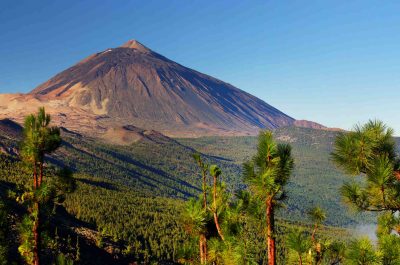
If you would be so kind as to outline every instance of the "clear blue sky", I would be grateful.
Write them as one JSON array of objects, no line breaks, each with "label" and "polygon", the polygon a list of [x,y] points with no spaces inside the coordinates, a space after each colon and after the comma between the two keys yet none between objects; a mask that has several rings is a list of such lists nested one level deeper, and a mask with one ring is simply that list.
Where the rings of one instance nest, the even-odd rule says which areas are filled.
[{"label": "clear blue sky", "polygon": [[255,95],[295,118],[313,120],[332,127],[350,128],[353,124],[373,118],[380,118],[400,133],[400,1],[249,1],[177,1],[171,0],[147,1],[54,1],[16,1],[0,0],[0,93],[26,92],[90,54],[120,45],[129,39],[136,39],[150,48],[179,63],[221,79]]}]

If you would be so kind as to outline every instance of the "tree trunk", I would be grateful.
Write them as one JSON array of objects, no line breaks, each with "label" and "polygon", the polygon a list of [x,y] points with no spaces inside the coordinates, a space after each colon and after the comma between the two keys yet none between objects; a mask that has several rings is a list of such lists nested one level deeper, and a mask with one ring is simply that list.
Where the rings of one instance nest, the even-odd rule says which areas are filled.
[{"label": "tree trunk", "polygon": [[274,210],[273,206],[272,197],[268,197],[266,201],[266,212],[267,232],[267,243],[268,261],[268,265],[276,265],[276,256],[275,241],[275,237],[274,232],[275,234],[274,225]]},{"label": "tree trunk", "polygon": [[204,236],[203,243],[203,247],[204,259],[204,263],[207,264],[207,240],[205,235],[202,236]]},{"label": "tree trunk", "polygon": [[394,172],[397,179],[400,181],[400,170],[398,170]]},{"label": "tree trunk", "polygon": [[[35,197],[34,207],[34,211],[36,211],[36,216],[34,225],[32,228],[32,230],[34,238],[33,254],[34,258],[33,261],[33,265],[39,265],[40,263],[39,252],[40,254],[40,235],[39,224],[40,226],[39,220],[39,216],[40,208],[39,203]],[[33,166],[33,175],[34,181],[33,190],[36,191],[39,187],[37,165],[36,161],[34,161]]]},{"label": "tree trunk", "polygon": [[[200,248],[200,260],[201,264],[206,264],[207,262],[207,240],[205,235],[204,234],[200,234],[199,246]],[[202,180],[203,200],[203,205],[204,211],[207,211],[207,196],[206,187],[207,189],[206,182],[206,178],[207,174],[202,163],[199,164],[199,165],[202,171]]]},{"label": "tree trunk", "polygon": [[203,205],[205,212],[207,209],[207,200],[206,185],[206,171],[204,170],[202,170],[203,176],[203,183],[202,187],[203,191],[203,201],[204,207]]},{"label": "tree trunk", "polygon": [[214,214],[214,219],[218,233],[222,240],[224,241],[224,237],[218,221],[217,213],[215,211]]},{"label": "tree trunk", "polygon": [[204,234],[200,234],[199,244],[200,256],[200,260],[201,264],[206,264],[207,262],[207,251],[206,238]]},{"label": "tree trunk", "polygon": [[320,265],[322,261],[322,255],[321,244],[319,243],[317,243],[316,246],[317,257],[316,258],[316,265]]},{"label": "tree trunk", "polygon": [[[40,221],[40,204],[38,200],[38,198],[34,198],[35,202],[34,203],[34,211],[36,211],[36,219],[33,227],[32,230],[34,238],[34,242],[33,253],[34,257],[33,264],[35,265],[39,265],[40,263],[41,242]],[[35,191],[41,187],[43,176],[43,163],[39,161],[39,172],[37,172],[37,164],[38,163],[34,162],[34,191]]]},{"label": "tree trunk", "polygon": [[38,202],[35,202],[35,211],[37,211],[37,214],[35,222],[33,227],[34,243],[33,253],[34,255],[34,260],[33,264],[35,265],[39,265],[40,263],[40,259],[39,257],[41,240],[40,233],[40,220],[39,216],[40,210],[40,206]]},{"label": "tree trunk", "polygon": [[303,264],[302,259],[302,257],[300,253],[299,254],[299,265],[302,265]]},{"label": "tree trunk", "polygon": [[315,223],[314,228],[312,232],[311,239],[314,244],[315,241],[315,235],[318,228],[318,224],[316,224]]},{"label": "tree trunk", "polygon": [[39,176],[38,187],[40,187],[42,182],[43,176],[43,162],[40,162],[39,165]]},{"label": "tree trunk", "polygon": [[203,264],[204,257],[203,252],[203,248],[202,237],[200,234],[199,241],[199,249],[200,259],[200,263]]},{"label": "tree trunk", "polygon": [[33,173],[34,183],[33,187],[35,191],[36,190],[38,186],[38,182],[37,171],[36,163],[34,160]]},{"label": "tree trunk", "polygon": [[217,213],[216,195],[217,191],[217,177],[215,176],[213,176],[214,180],[213,187],[213,205],[214,211],[213,216],[214,214],[214,220],[216,227],[218,233],[222,240],[224,241],[224,237],[221,229],[219,223]]}]

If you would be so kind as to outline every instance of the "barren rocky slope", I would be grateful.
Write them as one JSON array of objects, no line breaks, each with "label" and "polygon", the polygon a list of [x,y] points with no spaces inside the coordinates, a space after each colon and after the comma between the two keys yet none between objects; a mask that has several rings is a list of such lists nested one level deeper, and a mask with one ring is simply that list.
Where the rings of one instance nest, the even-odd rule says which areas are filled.
[{"label": "barren rocky slope", "polygon": [[57,123],[70,129],[99,134],[110,133],[110,128],[131,125],[148,130],[157,130],[169,136],[230,135],[249,135],[256,134],[260,128],[275,128],[292,124],[295,120],[259,99],[229,84],[176,63],[149,49],[136,41],[132,40],[118,48],[108,49],[90,56],[42,84],[28,94],[8,95],[0,95],[0,118],[12,117],[18,121],[27,113],[42,105],[46,106]]}]

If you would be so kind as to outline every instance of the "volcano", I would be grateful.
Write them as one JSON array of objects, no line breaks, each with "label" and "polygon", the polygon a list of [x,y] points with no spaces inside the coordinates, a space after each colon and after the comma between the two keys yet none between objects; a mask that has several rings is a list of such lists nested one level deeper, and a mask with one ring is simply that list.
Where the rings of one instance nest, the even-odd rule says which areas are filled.
[{"label": "volcano", "polygon": [[[295,120],[272,106],[252,95],[237,88],[230,84],[183,66],[151,50],[136,40],[131,40],[119,47],[108,49],[90,56],[55,76],[37,87],[29,93],[8,98],[8,103],[21,101],[30,106],[43,105],[50,109],[55,114],[55,119],[65,127],[76,127],[105,132],[116,126],[132,125],[149,130],[156,130],[170,136],[233,135],[255,135],[262,127],[271,129],[293,124]],[[89,124],[81,124],[87,120]]]}]

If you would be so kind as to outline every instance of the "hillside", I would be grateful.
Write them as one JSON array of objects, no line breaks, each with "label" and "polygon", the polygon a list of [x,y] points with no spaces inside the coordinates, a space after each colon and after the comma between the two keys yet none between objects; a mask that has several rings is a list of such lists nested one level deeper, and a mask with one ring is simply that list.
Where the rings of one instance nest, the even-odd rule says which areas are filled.
[{"label": "hillside", "polygon": [[[350,178],[337,169],[330,160],[330,154],[335,137],[339,132],[297,127],[285,127],[274,130],[275,137],[280,141],[290,143],[293,149],[293,153],[295,158],[295,171],[289,183],[288,207],[284,211],[285,218],[293,220],[305,220],[307,210],[315,205],[319,205],[328,211],[328,224],[341,226],[354,225],[359,222],[368,222],[372,220],[370,215],[360,215],[350,211],[347,206],[343,204],[339,193],[339,189],[344,181],[350,180]],[[243,162],[251,158],[256,147],[257,141],[257,137],[203,137],[196,139],[178,139],[182,143],[192,147],[202,152],[231,160],[236,165],[241,166]]]},{"label": "hillside", "polygon": [[[181,254],[181,248],[188,239],[180,224],[180,217],[184,200],[200,193],[198,170],[191,157],[192,152],[201,152],[206,162],[218,164],[223,172],[222,177],[232,192],[245,188],[241,179],[241,164],[254,154],[257,138],[252,136],[236,137],[210,137],[173,139],[152,131],[146,132],[136,128],[129,127],[139,138],[128,145],[116,145],[75,133],[64,128],[61,129],[63,140],[62,147],[49,159],[53,165],[61,166],[66,165],[74,170],[77,183],[77,190],[68,196],[51,221],[50,232],[55,233],[55,226],[59,227],[58,233],[67,238],[72,238],[72,243],[65,239],[60,241],[58,246],[74,257],[77,250],[72,244],[79,242],[82,253],[81,264],[96,264],[100,261],[106,264],[127,264],[133,260],[156,261],[160,264],[172,264]],[[334,139],[338,132],[297,127],[284,127],[274,131],[276,139],[292,144],[296,165],[295,172],[289,184],[289,198],[286,202],[287,207],[278,213],[278,226],[284,230],[294,226],[308,227],[306,213],[311,206],[319,205],[327,211],[327,225],[336,227],[323,227],[323,233],[342,239],[350,237],[349,232],[340,228],[374,220],[369,215],[353,215],[341,202],[337,191],[347,177],[336,170],[329,160],[329,155]],[[10,194],[9,190],[17,193],[20,185],[27,181],[23,165],[13,158],[15,154],[8,156],[1,155],[0,170],[0,194]],[[0,143],[17,147],[21,128],[13,122],[8,120],[0,122]],[[12,205],[14,222],[19,219],[20,212],[10,198],[1,196]],[[258,243],[256,247],[262,249],[265,243],[261,237],[256,239]],[[250,230],[248,236],[260,234],[263,232]]]},{"label": "hillside", "polygon": [[131,40],[121,46],[93,54],[45,82],[27,94],[0,95],[0,117],[13,118],[20,121],[25,114],[35,111],[38,106],[46,106],[48,112],[52,114],[56,123],[69,129],[88,134],[107,135],[110,128],[132,125],[147,130],[156,130],[170,136],[235,135],[255,135],[260,128],[275,128],[292,124],[294,119],[259,99],[225,82],[183,66],[151,50],[135,40]]},{"label": "hillside", "polygon": [[[54,254],[62,251],[70,257],[79,256],[79,265],[114,264],[126,265],[138,259],[144,261],[155,260],[160,261],[173,259],[173,254],[187,237],[179,224],[179,219],[175,217],[180,213],[183,206],[183,201],[161,197],[144,197],[128,187],[114,182],[81,174],[75,174],[77,188],[74,193],[67,196],[65,201],[56,208],[47,224],[50,235],[54,238],[58,238],[57,242],[53,242],[52,252],[46,254],[48,258],[54,258]],[[18,264],[23,264],[17,249],[19,241],[16,237],[19,233],[16,226],[21,220],[24,210],[9,194],[21,192],[21,187],[28,181],[29,175],[25,173],[23,165],[17,161],[0,153],[0,204],[6,202],[12,233],[7,234],[10,250],[10,259]],[[45,261],[44,264],[55,264]],[[158,264],[172,264],[159,262]],[[149,225],[153,229],[148,229]]]},{"label": "hillside", "polygon": [[[189,244],[198,245],[190,239],[183,229],[180,217],[184,206],[183,200],[167,198],[158,196],[146,197],[124,185],[112,181],[90,176],[86,174],[74,174],[77,181],[77,189],[66,197],[66,200],[62,203],[49,221],[49,232],[52,237],[58,237],[55,253],[61,250],[74,258],[79,254],[79,264],[84,265],[104,264],[108,265],[115,264],[126,265],[138,260],[147,264],[183,264],[175,262],[184,254],[184,246]],[[15,223],[20,221],[22,210],[13,199],[2,195],[7,193],[18,192],[18,185],[26,181],[28,176],[24,174],[22,164],[10,158],[0,154],[0,198],[8,204],[8,210],[11,215],[13,234],[17,234]],[[255,238],[257,243],[253,250],[265,258],[263,233],[256,224],[252,224],[248,237]],[[348,239],[351,235],[346,229],[325,226],[320,228],[322,234],[335,238]],[[287,221],[278,219],[279,236],[286,230],[294,226],[310,229],[310,225],[303,222]],[[21,262],[17,253],[18,241],[10,235],[11,260]],[[53,253],[47,253],[48,257],[52,257]]]},{"label": "hillside", "polygon": [[[191,156],[195,152],[201,152],[207,163],[219,165],[223,171],[222,177],[229,184],[229,189],[233,191],[244,188],[241,173],[241,164],[254,154],[257,138],[249,136],[245,137],[210,137],[173,139],[159,134],[153,133],[136,141],[129,145],[114,145],[74,133],[66,129],[62,129],[63,142],[62,146],[51,158],[52,163],[60,166],[65,165],[80,173],[86,174],[123,185],[143,196],[160,196],[185,199],[192,196],[196,196],[200,191],[198,170]],[[275,130],[277,140],[288,142],[292,145],[295,158],[296,170],[289,187],[290,194],[288,202],[287,217],[294,220],[305,220],[304,214],[312,205],[319,204],[326,208],[329,214],[327,223],[340,226],[353,224],[365,217],[355,216],[341,203],[338,189],[347,178],[336,169],[329,160],[329,155],[336,132],[296,127],[286,127]],[[12,145],[17,146],[15,138]]]}]

